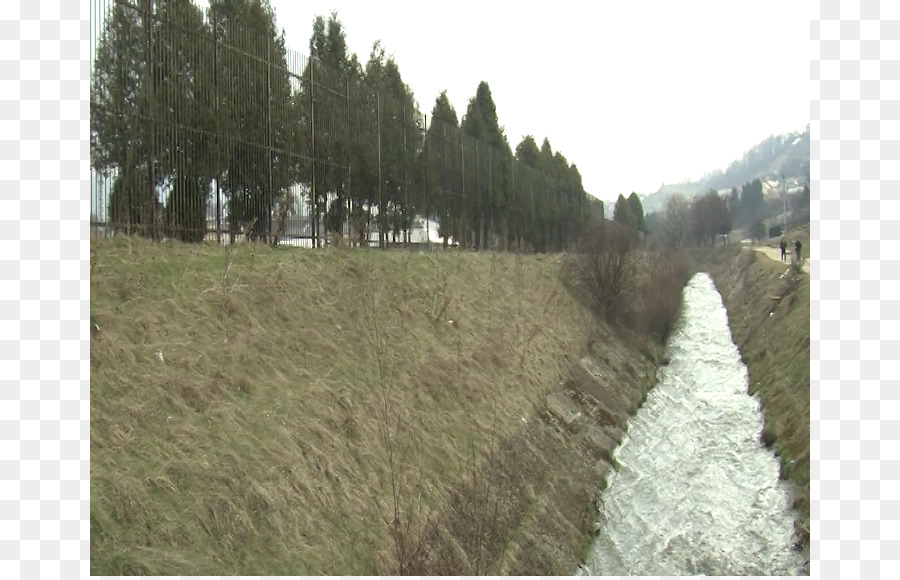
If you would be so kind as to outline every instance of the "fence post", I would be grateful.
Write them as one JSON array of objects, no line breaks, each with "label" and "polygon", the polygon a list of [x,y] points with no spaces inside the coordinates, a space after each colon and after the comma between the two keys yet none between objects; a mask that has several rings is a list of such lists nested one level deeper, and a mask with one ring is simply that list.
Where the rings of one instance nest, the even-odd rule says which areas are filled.
[{"label": "fence post", "polygon": [[425,222],[425,243],[426,251],[431,252],[430,235],[430,226],[428,196],[428,178],[429,156],[428,152],[429,146],[427,114],[423,114],[423,128],[425,137],[425,141],[423,145],[424,153],[424,164],[423,187],[424,202]]},{"label": "fence post", "polygon": [[221,155],[219,106],[218,79],[218,24],[215,18],[214,8],[210,8],[210,19],[213,30],[213,87],[215,127],[216,167],[216,235],[217,245],[221,245]]},{"label": "fence post", "polygon": [[479,154],[478,150],[479,140],[473,137],[474,143],[475,176],[475,199],[474,208],[477,213],[475,217],[476,222],[473,237],[473,244],[476,250],[481,250],[483,242],[483,194],[480,187],[479,170]]},{"label": "fence post", "polygon": [[347,171],[347,185],[345,189],[345,193],[344,208],[342,208],[342,213],[346,209],[347,236],[348,245],[352,248],[352,238],[351,215],[352,211],[351,204],[351,189],[352,167],[352,131],[351,127],[352,121],[352,114],[350,92],[349,74],[345,75],[346,92],[347,114],[347,158],[348,162]]},{"label": "fence post", "polygon": [[489,146],[488,151],[489,187],[488,191],[489,199],[489,212],[488,241],[486,248],[488,250],[493,250],[494,242],[494,218],[493,214],[494,204],[493,186],[492,167],[493,158],[492,153],[493,147]]},{"label": "fence post", "polygon": [[408,190],[407,153],[407,131],[406,104],[404,100],[401,109],[401,114],[403,134],[403,151],[402,155],[403,163],[403,188],[404,206],[402,214],[403,237],[404,247],[408,246],[410,239],[410,232],[407,226],[409,207]]},{"label": "fence post", "polygon": [[274,245],[276,238],[272,226],[273,188],[272,163],[272,140],[271,119],[272,99],[271,78],[272,56],[272,40],[268,37],[267,41],[266,60],[266,78],[267,82],[266,103],[267,167],[267,194],[266,198],[267,220],[267,231],[266,242],[271,241]]},{"label": "fence post", "polygon": [[383,229],[384,221],[383,187],[382,178],[381,145],[381,135],[380,92],[376,92],[376,112],[377,134],[377,151],[378,173],[378,184],[379,206],[378,218],[379,238],[379,248],[384,249],[386,240]]},{"label": "fence post", "polygon": [[149,155],[148,160],[148,202],[149,223],[143,225],[149,228],[150,238],[155,240],[156,234],[155,224],[156,220],[155,211],[156,207],[155,184],[155,157],[156,143],[154,110],[155,106],[155,78],[153,44],[153,12],[154,0],[146,0],[146,22],[148,82],[149,93],[148,102]]},{"label": "fence post", "polygon": [[458,234],[460,238],[458,242],[461,248],[464,244],[466,236],[464,231],[466,227],[465,220],[465,172],[464,149],[464,141],[465,135],[461,129],[459,133],[460,137],[461,167],[461,177],[460,200],[459,205],[460,209],[459,214],[459,221]]},{"label": "fence post", "polygon": [[[519,215],[519,227],[521,227],[521,217],[522,213],[521,206],[518,205],[520,201],[520,197],[517,192],[515,180],[515,159],[512,159],[510,163],[510,168],[509,195],[510,199],[515,201],[516,210]],[[521,245],[521,241],[520,237],[521,233],[521,228],[519,231],[515,232],[519,242],[519,246]],[[510,238],[514,236],[507,235],[507,246],[510,242]],[[516,225],[510,223],[510,228],[516,228]],[[514,221],[511,214],[508,221]]]},{"label": "fence post", "polygon": [[311,198],[310,228],[312,247],[317,249],[318,245],[317,229],[318,227],[318,210],[315,187],[316,175],[315,124],[314,71],[315,58],[311,56],[309,60],[310,105],[311,172],[311,177],[310,182],[311,190],[310,194]]},{"label": "fence post", "polygon": [[535,229],[537,225],[535,216],[534,193],[534,177],[532,177],[530,191],[531,210],[532,218],[532,229]]}]

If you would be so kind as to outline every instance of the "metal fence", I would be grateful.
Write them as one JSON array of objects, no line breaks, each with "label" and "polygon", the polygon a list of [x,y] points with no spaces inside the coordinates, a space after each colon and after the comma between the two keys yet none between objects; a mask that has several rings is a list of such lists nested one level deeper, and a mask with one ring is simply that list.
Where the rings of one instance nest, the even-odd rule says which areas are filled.
[{"label": "metal fence", "polygon": [[383,63],[369,70],[329,67],[322,59],[306,57],[288,49],[254,1],[220,3],[215,10],[201,10],[189,0],[95,0],[91,60],[91,224],[94,235],[137,234],[161,240],[234,242],[240,240],[319,247],[340,239],[346,243],[383,246],[438,241],[480,248],[530,247],[541,252],[564,248],[574,239],[593,207],[578,181],[519,162],[507,147],[470,136],[452,123],[426,118]]}]

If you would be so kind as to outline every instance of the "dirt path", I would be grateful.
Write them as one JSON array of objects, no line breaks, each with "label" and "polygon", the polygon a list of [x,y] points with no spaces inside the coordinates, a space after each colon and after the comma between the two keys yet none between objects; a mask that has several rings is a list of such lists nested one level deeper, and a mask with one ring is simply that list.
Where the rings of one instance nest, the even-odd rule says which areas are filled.
[{"label": "dirt path", "polygon": [[[755,246],[754,249],[775,261],[781,261],[779,249],[767,246]],[[805,258],[802,265],[802,270],[807,273],[810,273],[809,266],[810,262],[808,258]],[[786,259],[785,264],[790,266],[792,251]]]}]

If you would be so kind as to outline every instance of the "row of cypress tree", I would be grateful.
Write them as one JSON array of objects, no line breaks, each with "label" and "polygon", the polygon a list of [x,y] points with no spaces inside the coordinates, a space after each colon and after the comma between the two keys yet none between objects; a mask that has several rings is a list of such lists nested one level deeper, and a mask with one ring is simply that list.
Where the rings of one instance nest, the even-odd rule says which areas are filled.
[{"label": "row of cypress tree", "polygon": [[330,230],[365,239],[374,228],[385,245],[389,236],[405,238],[417,217],[437,220],[440,235],[474,248],[526,245],[538,251],[560,250],[573,241],[592,214],[602,214],[603,204],[585,192],[578,169],[544,139],[541,147],[528,135],[513,150],[500,123],[487,81],[479,84],[461,119],[444,92],[438,95],[428,116],[422,114],[410,87],[402,78],[397,62],[376,42],[364,63],[348,50],[345,30],[336,14],[314,20],[307,58],[288,50],[269,0],[211,0],[206,11],[189,0],[111,0],[94,55],[91,88],[91,169],[111,180],[107,218],[117,227],[153,236],[165,235],[195,242],[205,238],[209,216],[218,214],[226,231],[245,230],[251,238],[270,242],[285,234],[285,224],[300,215],[310,217],[311,234],[321,240]]}]

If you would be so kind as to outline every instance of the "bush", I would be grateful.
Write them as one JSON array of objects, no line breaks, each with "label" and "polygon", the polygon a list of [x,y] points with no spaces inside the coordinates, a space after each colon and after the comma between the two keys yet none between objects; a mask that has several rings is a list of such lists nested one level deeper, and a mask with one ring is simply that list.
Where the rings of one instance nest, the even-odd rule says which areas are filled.
[{"label": "bush", "polygon": [[758,242],[764,238],[766,234],[766,230],[765,226],[761,220],[756,220],[752,225],[749,231],[749,233],[754,242]]},{"label": "bush", "polygon": [[210,184],[208,180],[192,176],[177,178],[165,208],[167,236],[186,242],[197,243],[204,241],[207,231],[206,214],[208,193]]},{"label": "bush", "polygon": [[612,222],[599,220],[586,228],[576,247],[574,261],[569,265],[570,280],[582,293],[596,315],[603,320],[623,324],[663,341],[668,335],[680,313],[682,289],[690,274],[686,261],[679,252],[667,251],[653,245],[645,250],[640,248],[636,231]]},{"label": "bush", "polygon": [[109,200],[109,217],[115,233],[136,234],[150,236],[155,235],[156,231],[162,223],[162,205],[157,199],[155,208],[151,203],[147,175],[145,171],[139,168],[129,168],[119,173],[113,184]]},{"label": "bush", "polygon": [[680,315],[682,290],[690,275],[686,261],[680,253],[670,252],[646,252],[643,257],[646,264],[646,274],[639,286],[640,303],[636,309],[636,321],[640,330],[663,341],[668,335]]},{"label": "bush", "polygon": [[631,269],[635,249],[638,243],[637,232],[613,222],[599,219],[586,228],[576,248],[576,260],[574,266],[574,272],[578,285],[582,287],[593,311],[600,317],[610,322],[624,314],[629,295],[633,293],[633,273]]}]

